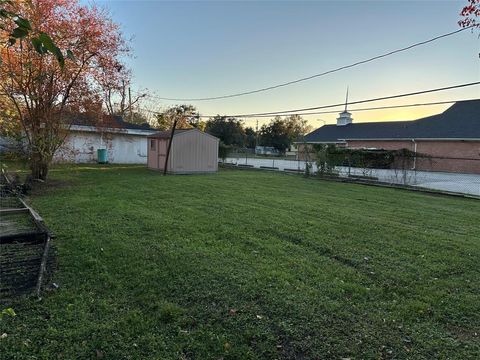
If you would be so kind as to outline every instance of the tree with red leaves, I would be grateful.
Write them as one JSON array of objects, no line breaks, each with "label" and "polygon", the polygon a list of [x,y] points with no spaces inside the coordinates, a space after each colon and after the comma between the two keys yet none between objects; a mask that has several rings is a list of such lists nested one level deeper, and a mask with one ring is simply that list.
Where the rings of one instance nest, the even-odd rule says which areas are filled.
[{"label": "tree with red leaves", "polygon": [[464,28],[473,26],[479,28],[480,24],[476,18],[480,16],[480,0],[468,0],[468,4],[461,10],[460,15],[464,18],[457,23]]},{"label": "tree with red leaves", "polygon": [[[46,180],[50,164],[57,149],[63,144],[68,132],[72,113],[91,113],[101,119],[103,89],[108,86],[114,88],[128,79],[129,74],[122,62],[122,58],[129,51],[117,25],[111,20],[106,12],[95,7],[80,5],[78,0],[32,0],[28,1],[16,2],[13,11],[24,19],[28,19],[31,30],[10,46],[3,46],[0,50],[0,91],[8,100],[15,110],[15,115],[22,127],[26,142],[33,178]],[[43,34],[49,34],[57,49],[70,49],[64,55],[65,61],[61,67],[53,56],[42,56],[47,49],[42,49],[42,42],[35,39],[44,39]],[[15,24],[3,24],[0,28],[0,39],[9,39]],[[9,6],[14,6],[7,3],[4,8],[9,12]]]}]

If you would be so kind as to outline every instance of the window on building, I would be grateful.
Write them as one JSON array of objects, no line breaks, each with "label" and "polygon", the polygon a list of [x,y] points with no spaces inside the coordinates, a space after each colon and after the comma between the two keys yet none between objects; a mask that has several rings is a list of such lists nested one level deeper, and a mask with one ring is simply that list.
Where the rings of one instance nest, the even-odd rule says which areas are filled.
[{"label": "window on building", "polygon": [[150,142],[150,149],[153,151],[157,150],[156,149],[156,143],[155,139],[151,139]]}]

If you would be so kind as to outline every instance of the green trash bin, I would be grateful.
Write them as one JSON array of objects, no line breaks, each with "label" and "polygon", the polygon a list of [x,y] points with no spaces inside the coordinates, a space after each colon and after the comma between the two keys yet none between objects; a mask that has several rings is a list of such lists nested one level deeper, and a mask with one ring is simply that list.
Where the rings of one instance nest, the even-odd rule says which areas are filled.
[{"label": "green trash bin", "polygon": [[101,164],[105,164],[108,162],[107,149],[97,149],[97,162]]}]

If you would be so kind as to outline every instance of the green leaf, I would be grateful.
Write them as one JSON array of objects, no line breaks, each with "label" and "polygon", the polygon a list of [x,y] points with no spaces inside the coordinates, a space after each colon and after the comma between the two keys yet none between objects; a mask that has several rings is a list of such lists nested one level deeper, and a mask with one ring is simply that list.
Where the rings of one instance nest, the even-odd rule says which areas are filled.
[{"label": "green leaf", "polygon": [[16,38],[12,37],[10,37],[8,41],[9,45],[12,46],[16,43]]},{"label": "green leaf", "polygon": [[32,30],[31,26],[28,20],[23,18],[19,16],[16,16],[13,20],[19,27],[28,30]]},{"label": "green leaf", "polygon": [[67,49],[66,53],[66,57],[71,60],[74,61],[75,59],[75,57],[72,51],[68,49]]},{"label": "green leaf", "polygon": [[43,32],[41,32],[38,38],[42,43],[45,48],[49,51],[53,53],[56,46],[50,36]]},{"label": "green leaf", "polygon": [[13,317],[17,316],[16,315],[15,311],[11,308],[7,308],[2,310],[0,318],[4,316],[2,315],[7,315]]},{"label": "green leaf", "polygon": [[22,38],[28,35],[28,30],[25,29],[20,27],[17,27],[12,31],[11,36],[15,38]]},{"label": "green leaf", "polygon": [[32,44],[37,52],[42,55],[46,53],[46,49],[43,46],[43,44],[39,38],[35,37],[34,36],[31,40]]},{"label": "green leaf", "polygon": [[47,34],[42,32],[39,36],[39,39],[42,43],[44,48],[49,51],[56,57],[58,62],[59,62],[61,69],[62,67],[63,69],[65,60],[63,55],[59,48],[55,45],[52,39]]},{"label": "green leaf", "polygon": [[61,51],[58,47],[54,45],[53,49],[51,50],[50,50],[57,59],[61,67],[62,68],[63,68],[65,60],[63,55]]},{"label": "green leaf", "polygon": [[60,50],[58,50],[58,54],[55,54],[56,57],[59,64],[62,69],[63,69],[65,63],[65,59],[63,55]]}]

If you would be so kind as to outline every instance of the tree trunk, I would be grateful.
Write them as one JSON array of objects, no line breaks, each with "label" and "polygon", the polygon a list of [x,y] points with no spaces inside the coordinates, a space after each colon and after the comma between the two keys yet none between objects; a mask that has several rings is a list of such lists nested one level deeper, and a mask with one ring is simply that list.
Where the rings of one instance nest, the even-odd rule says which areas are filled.
[{"label": "tree trunk", "polygon": [[31,170],[31,174],[33,179],[39,179],[45,181],[46,181],[49,169],[49,163],[45,160],[41,154],[37,153],[33,153],[31,159],[31,165],[30,163]]}]

